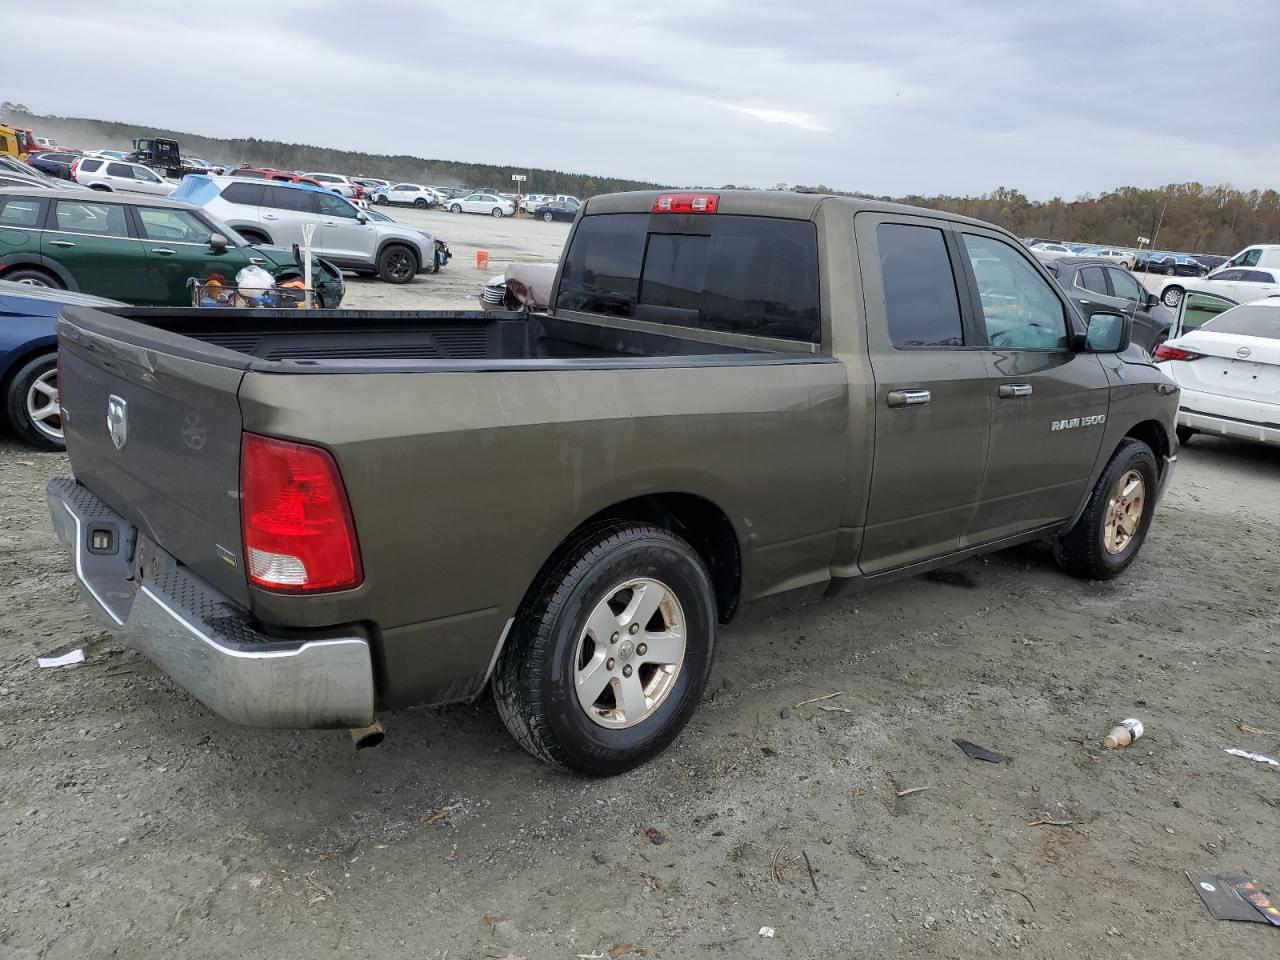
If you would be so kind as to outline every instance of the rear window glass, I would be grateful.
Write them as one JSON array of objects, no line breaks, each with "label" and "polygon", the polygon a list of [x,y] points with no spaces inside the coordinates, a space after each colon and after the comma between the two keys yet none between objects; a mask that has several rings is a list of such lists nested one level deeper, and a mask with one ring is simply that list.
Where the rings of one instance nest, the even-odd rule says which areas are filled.
[{"label": "rear window glass", "polygon": [[821,339],[816,228],[810,222],[772,218],[716,215],[699,219],[694,228],[707,233],[649,233],[650,227],[667,228],[671,218],[640,213],[589,216],[580,223],[567,253],[556,307],[663,324],[815,342]]},{"label": "rear window glass", "polygon": [[1205,322],[1200,329],[1213,333],[1239,335],[1280,340],[1280,304],[1254,303],[1231,309]]},{"label": "rear window glass", "polygon": [[33,198],[17,197],[0,197],[0,227],[35,227],[42,221],[42,201]]},{"label": "rear window glass", "polygon": [[103,162],[101,159],[87,158],[80,161],[79,172],[92,172],[96,171],[102,166]]},{"label": "rear window glass", "polygon": [[222,194],[224,200],[228,202],[253,206],[262,205],[265,186],[260,183],[240,182],[227,185]]}]

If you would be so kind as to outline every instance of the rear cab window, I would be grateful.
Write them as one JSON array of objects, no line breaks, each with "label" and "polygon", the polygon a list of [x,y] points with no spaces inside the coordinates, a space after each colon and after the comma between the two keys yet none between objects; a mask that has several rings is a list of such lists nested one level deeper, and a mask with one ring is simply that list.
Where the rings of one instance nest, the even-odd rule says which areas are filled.
[{"label": "rear cab window", "polygon": [[556,303],[556,308],[678,327],[761,336],[815,343],[822,341],[816,226],[810,221],[719,214],[681,217],[644,213],[619,213],[588,216],[580,221],[566,253]]}]

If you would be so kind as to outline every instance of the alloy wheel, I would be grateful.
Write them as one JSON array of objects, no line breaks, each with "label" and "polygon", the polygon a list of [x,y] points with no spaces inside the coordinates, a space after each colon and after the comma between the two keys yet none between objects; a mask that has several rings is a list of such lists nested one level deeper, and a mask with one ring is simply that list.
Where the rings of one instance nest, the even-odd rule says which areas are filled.
[{"label": "alloy wheel", "polygon": [[1112,489],[1104,517],[1104,547],[1110,555],[1120,554],[1132,543],[1138,532],[1145,507],[1146,495],[1145,481],[1137,470],[1128,470]]},{"label": "alloy wheel", "polygon": [[27,391],[26,402],[27,415],[35,429],[51,440],[62,442],[64,438],[59,400],[56,368],[49,370],[33,381]]}]

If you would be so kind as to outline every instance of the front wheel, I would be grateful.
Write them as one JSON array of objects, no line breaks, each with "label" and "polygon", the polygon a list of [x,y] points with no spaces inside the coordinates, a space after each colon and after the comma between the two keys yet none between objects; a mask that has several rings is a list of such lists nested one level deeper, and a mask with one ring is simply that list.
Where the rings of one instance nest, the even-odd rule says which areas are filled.
[{"label": "front wheel", "polygon": [[407,283],[413,279],[419,269],[417,259],[412,250],[397,244],[388,245],[379,255],[377,265],[379,278],[385,282],[398,285]]},{"label": "front wheel", "polygon": [[1181,287],[1174,285],[1170,285],[1162,292],[1161,301],[1164,306],[1171,309],[1175,309],[1180,305],[1184,292]]},{"label": "front wheel", "polygon": [[65,445],[59,400],[56,353],[48,353],[34,358],[23,365],[11,379],[6,400],[8,418],[20,438],[30,445],[44,449],[64,449]]},{"label": "front wheel", "polygon": [[1073,528],[1056,543],[1056,555],[1060,566],[1071,575],[1086,579],[1109,580],[1121,574],[1135,559],[1148,532],[1154,508],[1159,479],[1155,455],[1144,442],[1127,438],[1121,443],[1097,482],[1083,513]]},{"label": "front wheel", "polygon": [[543,760],[592,777],[625,772],[657,755],[675,739],[698,705],[710,674],[715,638],[716,612],[714,589],[701,558],[686,541],[666,530],[643,524],[618,522],[589,528],[564,548],[535,584],[521,608],[495,670],[492,687],[498,711],[510,732],[526,750]]},{"label": "front wheel", "polygon": [[426,209],[429,205],[428,201],[423,198],[416,198],[414,202],[414,206],[419,209]]},{"label": "front wheel", "polygon": [[450,206],[450,212],[455,214],[459,214],[463,211],[460,205],[455,203]]}]

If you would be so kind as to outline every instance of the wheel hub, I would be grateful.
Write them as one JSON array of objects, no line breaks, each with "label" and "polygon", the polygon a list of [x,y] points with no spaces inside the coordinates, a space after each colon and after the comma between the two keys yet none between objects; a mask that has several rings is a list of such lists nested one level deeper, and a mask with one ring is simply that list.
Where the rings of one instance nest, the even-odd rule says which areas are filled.
[{"label": "wheel hub", "polygon": [[1104,547],[1109,554],[1114,555],[1121,553],[1130,546],[1137,534],[1145,508],[1146,494],[1145,482],[1138,470],[1128,470],[1112,489],[1105,515],[1103,535]]},{"label": "wheel hub", "polygon": [[609,590],[592,611],[580,635],[574,658],[574,679],[579,705],[595,724],[614,729],[632,727],[648,718],[662,705],[676,683],[685,655],[686,625],[683,610],[673,590],[653,578],[636,578],[622,583]]}]

